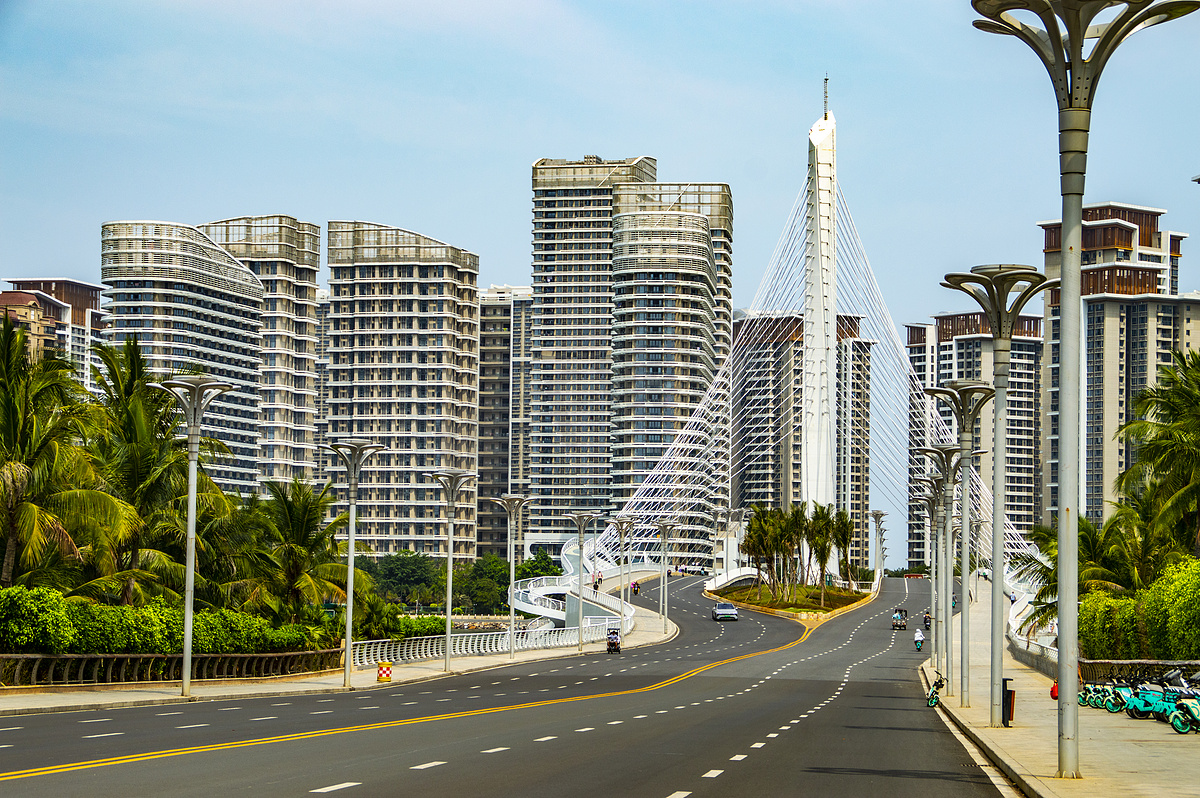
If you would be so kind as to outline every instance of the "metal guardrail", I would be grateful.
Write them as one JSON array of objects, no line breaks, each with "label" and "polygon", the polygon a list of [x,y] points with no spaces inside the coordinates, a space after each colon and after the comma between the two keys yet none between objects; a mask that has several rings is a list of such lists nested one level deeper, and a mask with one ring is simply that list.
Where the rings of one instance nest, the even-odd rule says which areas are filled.
[{"label": "metal guardrail", "polygon": [[[183,655],[143,654],[71,654],[53,655],[31,654],[0,654],[0,686],[46,686],[178,681],[182,679]],[[340,665],[342,651],[338,648],[313,651],[257,654],[194,654],[192,658],[192,680],[214,679],[277,677],[335,669]]]},{"label": "metal guardrail", "polygon": [[[369,667],[381,662],[399,663],[444,658],[446,637],[442,636],[388,640],[356,641],[352,648],[352,662],[355,667]],[[509,651],[509,631],[451,634],[451,657],[482,656],[505,654]],[[514,649],[520,651],[575,646],[579,644],[578,627],[529,629],[516,631]],[[583,643],[604,641],[608,628],[619,623],[624,634],[632,630],[632,618],[628,619],[622,624],[618,618],[600,617],[585,617]]]}]

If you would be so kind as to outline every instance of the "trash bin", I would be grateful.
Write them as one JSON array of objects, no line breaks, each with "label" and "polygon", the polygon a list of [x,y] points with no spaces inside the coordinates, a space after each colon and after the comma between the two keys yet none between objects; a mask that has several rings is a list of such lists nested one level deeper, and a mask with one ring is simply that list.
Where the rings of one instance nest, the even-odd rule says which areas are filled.
[{"label": "trash bin", "polygon": [[377,682],[392,682],[392,677],[391,672],[393,664],[392,662],[378,662],[377,678]]},{"label": "trash bin", "polygon": [[1009,683],[1013,680],[1010,678],[1002,678],[1002,722],[1004,727],[1010,727],[1014,718],[1015,706],[1015,691],[1009,688]]}]

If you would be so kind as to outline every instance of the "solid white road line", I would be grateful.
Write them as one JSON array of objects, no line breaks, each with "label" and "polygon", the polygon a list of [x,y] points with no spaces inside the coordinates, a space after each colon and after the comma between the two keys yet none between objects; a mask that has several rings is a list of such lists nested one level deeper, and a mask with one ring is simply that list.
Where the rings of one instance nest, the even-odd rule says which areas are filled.
[{"label": "solid white road line", "polygon": [[327,793],[343,789],[354,786],[359,786],[362,784],[358,782],[345,782],[338,784],[332,785],[325,787],[312,790],[309,793]]}]

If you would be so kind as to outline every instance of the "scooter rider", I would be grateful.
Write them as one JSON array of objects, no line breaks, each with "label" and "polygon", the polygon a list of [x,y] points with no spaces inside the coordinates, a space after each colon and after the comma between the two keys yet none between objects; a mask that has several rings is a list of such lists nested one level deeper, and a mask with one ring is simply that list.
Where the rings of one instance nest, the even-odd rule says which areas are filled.
[{"label": "scooter rider", "polygon": [[921,629],[917,629],[914,635],[914,642],[916,650],[920,651],[925,638]]}]

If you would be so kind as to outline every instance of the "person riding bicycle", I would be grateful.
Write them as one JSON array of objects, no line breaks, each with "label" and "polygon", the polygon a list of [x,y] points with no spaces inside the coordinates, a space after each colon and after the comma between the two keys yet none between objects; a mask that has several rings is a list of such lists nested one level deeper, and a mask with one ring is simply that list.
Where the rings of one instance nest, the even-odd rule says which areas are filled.
[{"label": "person riding bicycle", "polygon": [[921,629],[917,629],[914,635],[914,642],[916,650],[920,651],[925,638]]}]

